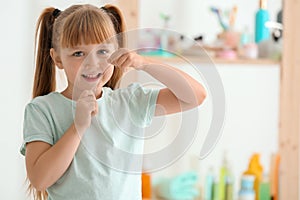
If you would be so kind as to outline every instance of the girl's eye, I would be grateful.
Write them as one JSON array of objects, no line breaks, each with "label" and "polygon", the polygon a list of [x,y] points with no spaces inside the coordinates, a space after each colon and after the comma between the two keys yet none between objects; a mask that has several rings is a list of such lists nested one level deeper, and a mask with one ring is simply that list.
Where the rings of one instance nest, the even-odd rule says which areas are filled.
[{"label": "girl's eye", "polygon": [[107,55],[109,52],[109,50],[105,49],[100,49],[100,51],[99,49],[97,53],[101,55]]},{"label": "girl's eye", "polygon": [[84,54],[82,51],[78,51],[72,54],[72,55],[76,57],[80,57],[85,55]]}]

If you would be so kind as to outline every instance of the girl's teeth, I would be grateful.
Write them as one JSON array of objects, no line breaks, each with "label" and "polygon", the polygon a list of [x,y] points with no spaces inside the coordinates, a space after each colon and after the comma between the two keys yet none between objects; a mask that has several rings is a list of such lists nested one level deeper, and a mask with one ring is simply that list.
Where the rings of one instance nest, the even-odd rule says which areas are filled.
[{"label": "girl's teeth", "polygon": [[83,75],[84,77],[89,78],[97,78],[98,76],[98,74],[94,75]]}]

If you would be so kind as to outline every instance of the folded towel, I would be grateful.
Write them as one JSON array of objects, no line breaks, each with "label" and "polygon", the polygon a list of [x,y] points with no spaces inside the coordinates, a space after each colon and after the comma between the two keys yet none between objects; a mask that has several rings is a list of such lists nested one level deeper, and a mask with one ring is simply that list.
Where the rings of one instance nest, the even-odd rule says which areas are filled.
[{"label": "folded towel", "polygon": [[175,177],[171,178],[166,178],[157,183],[156,187],[156,192],[157,196],[167,199],[178,200],[191,200],[200,194],[199,193],[197,189],[196,191],[195,185],[198,179],[198,177],[196,173],[192,171],[191,171],[179,175]]}]

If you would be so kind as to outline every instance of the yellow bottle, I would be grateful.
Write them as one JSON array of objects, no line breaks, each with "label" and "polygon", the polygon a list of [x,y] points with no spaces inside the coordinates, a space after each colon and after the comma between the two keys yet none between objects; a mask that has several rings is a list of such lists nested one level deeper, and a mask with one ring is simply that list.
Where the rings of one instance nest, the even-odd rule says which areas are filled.
[{"label": "yellow bottle", "polygon": [[251,158],[249,163],[248,170],[243,173],[243,174],[247,175],[251,175],[255,176],[254,186],[255,194],[255,199],[258,200],[259,200],[259,190],[260,182],[262,181],[262,177],[263,169],[262,165],[261,165],[259,160],[260,156],[259,154],[254,154]]}]

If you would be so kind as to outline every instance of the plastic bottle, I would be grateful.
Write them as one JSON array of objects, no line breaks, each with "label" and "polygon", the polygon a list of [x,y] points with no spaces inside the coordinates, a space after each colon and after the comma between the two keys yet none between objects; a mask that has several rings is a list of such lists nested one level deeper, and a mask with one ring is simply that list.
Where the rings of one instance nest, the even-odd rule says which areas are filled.
[{"label": "plastic bottle", "polygon": [[260,0],[260,7],[255,16],[255,42],[258,43],[264,40],[265,40],[269,39],[270,35],[270,31],[269,30],[265,25],[266,22],[270,19],[268,10],[267,9],[267,0]]},{"label": "plastic bottle", "polygon": [[241,179],[241,189],[239,190],[238,199],[239,200],[255,200],[255,191],[253,190],[254,184],[255,176],[251,175],[243,175]]},{"label": "plastic bottle", "polygon": [[170,19],[170,16],[163,13],[162,14],[161,12],[160,17],[163,21],[163,28],[161,29],[160,38],[160,56],[164,56],[168,57],[170,55],[169,52],[169,33],[171,33],[167,30],[169,27],[168,23]]},{"label": "plastic bottle", "polygon": [[259,154],[255,154],[251,157],[250,162],[247,171],[244,172],[244,175],[253,175],[255,178],[254,184],[254,188],[256,196],[255,200],[259,200],[259,184],[260,184],[262,180],[262,176],[263,168],[261,164],[260,163],[260,156]]},{"label": "plastic bottle", "polygon": [[240,46],[243,46],[251,42],[250,34],[249,31],[249,27],[247,26],[245,26],[240,38]]},{"label": "plastic bottle", "polygon": [[227,178],[229,174],[228,171],[229,171],[228,168],[228,162],[226,153],[225,151],[223,158],[223,162],[220,170],[219,187],[219,200],[225,200],[226,188],[226,178]]},{"label": "plastic bottle", "polygon": [[144,173],[142,173],[142,197],[145,198],[151,198],[152,190],[151,182],[151,178],[150,174]]},{"label": "plastic bottle", "polygon": [[226,177],[226,183],[225,187],[226,185],[225,194],[225,199],[228,200],[233,200],[233,178],[230,176],[232,175]]},{"label": "plastic bottle", "polygon": [[249,28],[247,27],[245,27],[243,32],[241,36],[240,44],[239,49],[239,53],[242,58],[252,59],[256,59],[258,56],[258,47],[257,45],[252,38],[250,33],[249,32]]},{"label": "plastic bottle", "polygon": [[218,176],[216,176],[213,183],[213,190],[212,194],[213,192],[212,197],[213,197],[212,200],[220,200],[219,195],[219,183]]},{"label": "plastic bottle", "polygon": [[259,200],[271,200],[271,193],[270,189],[271,191],[270,185],[269,178],[267,174],[264,174],[262,182],[260,183],[259,192]]},{"label": "plastic bottle", "polygon": [[204,200],[212,200],[213,196],[213,191],[214,177],[215,179],[213,169],[214,168],[210,167],[205,179],[205,183],[204,190],[205,190],[204,195]]}]

